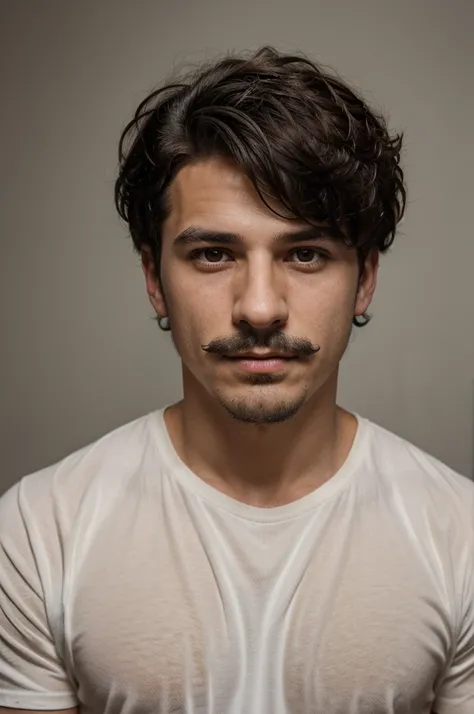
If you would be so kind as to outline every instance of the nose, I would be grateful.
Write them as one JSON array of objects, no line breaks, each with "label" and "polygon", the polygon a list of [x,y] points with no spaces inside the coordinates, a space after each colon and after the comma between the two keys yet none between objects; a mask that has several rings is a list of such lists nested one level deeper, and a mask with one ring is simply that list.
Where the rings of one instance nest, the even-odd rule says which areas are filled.
[{"label": "nose", "polygon": [[283,276],[278,275],[275,267],[261,260],[256,260],[252,266],[247,266],[245,272],[239,276],[233,310],[233,322],[237,327],[244,323],[256,330],[267,331],[272,328],[279,328],[288,321],[288,307],[285,292],[285,288]]}]

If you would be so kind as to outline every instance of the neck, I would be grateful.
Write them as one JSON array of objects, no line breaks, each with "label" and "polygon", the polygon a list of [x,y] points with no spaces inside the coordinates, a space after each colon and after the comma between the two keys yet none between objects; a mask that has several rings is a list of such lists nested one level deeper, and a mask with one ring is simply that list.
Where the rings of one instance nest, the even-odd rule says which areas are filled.
[{"label": "neck", "polygon": [[303,406],[294,417],[282,423],[257,425],[238,422],[226,412],[222,406],[206,394],[186,393],[182,401],[168,408],[165,413],[165,422],[176,451],[184,463],[197,475],[213,487],[242,502],[261,507],[270,507],[292,502],[315,490],[334,475],[343,464],[350,450],[357,428],[356,418],[335,404],[337,378],[336,374],[333,380]]}]

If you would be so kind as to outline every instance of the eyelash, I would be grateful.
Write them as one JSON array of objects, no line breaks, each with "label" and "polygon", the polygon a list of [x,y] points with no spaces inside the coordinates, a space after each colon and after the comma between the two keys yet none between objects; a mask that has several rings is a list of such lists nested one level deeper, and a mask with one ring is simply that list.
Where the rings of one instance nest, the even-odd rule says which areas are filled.
[{"label": "eyelash", "polygon": [[[219,267],[222,265],[232,261],[216,262],[212,262],[200,260],[198,256],[208,251],[216,251],[223,254],[229,255],[225,249],[213,248],[208,247],[194,251],[189,254],[188,258],[191,262],[198,263],[203,267],[206,266],[211,268],[214,266]],[[302,247],[291,250],[291,254],[301,250],[309,250],[314,252],[318,257],[318,261],[304,262],[297,263],[298,266],[302,266],[304,268],[302,269],[318,267],[319,262],[324,262],[328,260],[330,256],[320,249],[309,247]]]}]

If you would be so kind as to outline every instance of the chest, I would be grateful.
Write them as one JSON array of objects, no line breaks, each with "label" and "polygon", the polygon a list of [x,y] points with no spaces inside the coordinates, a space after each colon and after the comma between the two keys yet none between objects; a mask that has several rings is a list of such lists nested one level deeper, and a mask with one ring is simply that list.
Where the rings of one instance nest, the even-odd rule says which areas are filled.
[{"label": "chest", "polygon": [[76,579],[73,599],[67,605],[70,666],[73,671],[84,712],[144,712],[300,714],[310,712],[340,714],[422,714],[430,712],[434,694],[450,653],[450,619],[431,576],[389,530],[374,548],[363,535],[316,533],[289,539],[275,538],[269,533],[244,544],[231,535],[219,539],[187,527],[175,532],[176,525],[156,533],[153,528],[114,529],[114,540],[106,529],[97,538]]}]

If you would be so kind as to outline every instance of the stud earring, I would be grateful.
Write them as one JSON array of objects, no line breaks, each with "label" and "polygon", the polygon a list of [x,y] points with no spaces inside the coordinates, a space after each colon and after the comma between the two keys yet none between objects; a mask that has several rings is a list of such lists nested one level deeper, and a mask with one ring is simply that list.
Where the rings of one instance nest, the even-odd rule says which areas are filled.
[{"label": "stud earring", "polygon": [[158,323],[161,330],[165,331],[169,331],[170,329],[169,318],[166,316],[159,316],[158,319]]}]

